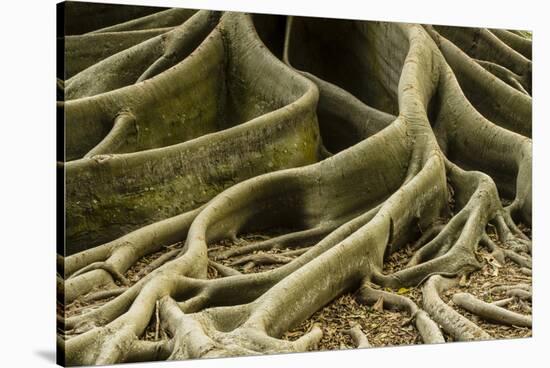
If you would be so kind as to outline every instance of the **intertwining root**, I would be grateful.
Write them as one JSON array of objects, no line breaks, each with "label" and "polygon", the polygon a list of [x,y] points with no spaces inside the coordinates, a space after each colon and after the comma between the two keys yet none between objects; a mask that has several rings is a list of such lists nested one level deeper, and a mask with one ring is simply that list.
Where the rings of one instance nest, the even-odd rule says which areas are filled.
[{"label": "intertwining root", "polygon": [[[283,336],[343,293],[354,290],[358,301],[377,309],[405,310],[424,343],[492,339],[481,323],[468,319],[462,309],[492,322],[531,327],[531,317],[508,308],[520,303],[528,308],[532,298],[530,284],[520,284],[493,287],[490,292],[504,299],[486,302],[462,291],[446,300],[445,290],[465,285],[466,275],[488,275],[519,265],[521,274],[531,274],[531,241],[525,233],[531,222],[531,41],[509,31],[406,24],[259,15],[176,9],[138,12],[129,18],[116,7],[99,5],[106,20],[68,27],[72,34],[66,37],[67,74],[58,79],[59,108],[65,114],[66,162],[59,164],[66,174],[66,254],[58,261],[58,298],[65,315],[59,316],[59,344],[69,365],[76,365],[306,351],[319,348],[324,334],[320,325],[312,324],[293,342]],[[370,333],[355,323],[339,331],[350,336],[357,347],[373,347]],[[401,267],[388,268],[389,255],[408,254]],[[85,16],[93,5],[71,5],[68,12]],[[414,298],[402,295],[404,289],[419,292]]]}]

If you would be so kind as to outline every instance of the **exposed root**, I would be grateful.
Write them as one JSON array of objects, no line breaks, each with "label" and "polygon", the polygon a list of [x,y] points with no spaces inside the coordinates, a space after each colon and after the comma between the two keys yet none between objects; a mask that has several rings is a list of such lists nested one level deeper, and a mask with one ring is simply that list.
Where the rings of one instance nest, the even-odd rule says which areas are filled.
[{"label": "exposed root", "polygon": [[242,257],[230,263],[230,265],[240,265],[245,264],[244,270],[248,270],[256,265],[267,264],[283,264],[291,262],[292,258],[276,254],[257,253],[249,256]]},{"label": "exposed root", "polygon": [[495,220],[495,224],[497,231],[499,239],[503,244],[511,248],[515,251],[526,252],[531,252],[531,241],[518,227],[513,221],[508,213],[505,212],[496,216]]},{"label": "exposed root", "polygon": [[510,31],[503,29],[490,29],[491,34],[492,33],[502,41],[510,47],[521,54],[528,59],[532,59],[532,44],[531,40],[525,37],[521,33],[517,34],[512,31]]},{"label": "exposed root", "polygon": [[[306,351],[327,347],[363,347],[404,343],[440,343],[449,340],[483,340],[498,336],[529,335],[532,292],[528,284],[531,264],[531,208],[531,81],[530,42],[508,32],[393,23],[330,20],[289,17],[284,25],[274,18],[227,12],[173,10],[149,15],[72,39],[85,44],[112,37],[122,43],[97,50],[72,69],[85,68],[57,87],[66,121],[66,173],[67,257],[58,259],[58,318],[59,340],[69,364],[106,364],[154,359],[179,359]],[[443,290],[457,284],[471,292],[455,294],[449,306]],[[513,327],[490,325],[469,312]],[[347,293],[360,287],[356,300],[374,307],[361,306]],[[293,229],[267,239],[257,233],[272,234],[281,229]],[[501,273],[507,284],[492,288]],[[396,291],[374,289],[365,280]],[[336,311],[349,307],[344,321]]]},{"label": "exposed root", "polygon": [[423,305],[425,309],[433,319],[436,322],[449,334],[455,339],[459,341],[482,340],[492,339],[490,335],[484,331],[474,323],[461,315],[442,301],[439,295],[442,291],[455,285],[459,280],[444,278],[436,274],[428,279],[422,288],[423,294]]},{"label": "exposed root", "polygon": [[115,153],[125,144],[127,144],[130,139],[137,139],[138,129],[135,116],[129,112],[120,112],[115,119],[113,127],[106,137],[85,155],[84,158],[89,158],[98,155],[111,154]]},{"label": "exposed root", "polygon": [[505,262],[506,255],[504,250],[500,247],[485,233],[482,237],[480,241],[480,243],[484,245],[491,251],[491,255],[499,264],[503,265]]},{"label": "exposed root", "polygon": [[406,266],[407,267],[412,267],[436,257],[440,253],[444,253],[453,243],[456,240],[459,227],[463,224],[458,216],[456,216],[451,220],[452,222],[444,226],[435,226],[434,232],[439,229],[441,229],[438,233],[434,233],[435,237],[430,241],[420,246],[419,242],[425,239],[420,238],[418,242],[413,245],[413,247],[419,247],[419,248],[410,259]]},{"label": "exposed root", "polygon": [[531,316],[527,316],[512,312],[494,304],[486,303],[476,298],[468,293],[458,293],[453,295],[452,299],[455,304],[485,319],[499,323],[524,327],[531,327],[532,323]]},{"label": "exposed root", "polygon": [[154,341],[156,342],[148,341],[138,340],[133,342],[127,355],[126,354],[125,362],[141,362],[148,361],[167,360],[171,352],[171,341],[166,340],[162,341]]},{"label": "exposed root", "polygon": [[73,273],[69,278],[70,279],[82,275],[91,271],[100,269],[105,271],[109,273],[114,279],[124,285],[129,285],[129,282],[126,277],[119,272],[112,264],[105,262],[95,262]]},{"label": "exposed root", "polygon": [[358,325],[354,325],[349,329],[344,332],[349,335],[353,340],[357,348],[370,348],[371,346],[366,336],[361,330],[361,329]]},{"label": "exposed root", "polygon": [[233,276],[237,275],[241,275],[242,273],[232,268],[228,267],[216,262],[209,260],[209,265],[216,269],[217,272],[223,277]]},{"label": "exposed root", "polygon": [[487,70],[500,79],[504,82],[521,92],[527,95],[531,94],[526,90],[526,86],[524,81],[521,77],[504,67],[494,63],[482,60],[476,60],[475,61]]},{"label": "exposed root", "polygon": [[532,263],[530,258],[524,257],[511,250],[505,249],[504,252],[506,256],[507,257],[511,260],[519,265],[519,266],[530,269],[532,268]]},{"label": "exposed root", "polygon": [[172,8],[134,19],[124,22],[94,30],[87,34],[97,34],[109,32],[120,32],[141,29],[153,29],[163,27],[167,27],[180,25],[196,12],[195,10],[176,8]]},{"label": "exposed root", "polygon": [[513,297],[509,297],[511,298],[507,298],[492,302],[493,305],[500,307],[504,307],[514,301],[515,298]]},{"label": "exposed root", "polygon": [[491,293],[498,293],[504,291],[506,292],[510,290],[518,289],[527,291],[531,290],[531,285],[527,284],[519,283],[521,284],[511,285],[499,285],[492,288],[490,290]]},{"label": "exposed root", "polygon": [[137,275],[138,279],[145,275],[158,268],[175,257],[183,251],[180,249],[174,249],[167,252],[165,253],[156,259],[154,260],[145,267],[140,270]]},{"label": "exposed root", "polygon": [[123,287],[119,288],[99,291],[94,293],[90,293],[82,297],[83,302],[91,302],[93,301],[105,299],[118,296],[125,292],[128,289]]},{"label": "exposed root", "polygon": [[200,11],[196,13],[185,22],[184,27],[179,28],[166,36],[163,43],[164,53],[145,70],[139,77],[136,82],[137,83],[153,77],[161,73],[179,62],[189,55],[203,40],[212,30],[219,20],[220,14],[216,12],[210,12]]},{"label": "exposed root", "polygon": [[410,248],[413,252],[421,248],[440,233],[444,228],[444,224],[438,223],[436,223],[431,226],[425,231],[422,234],[418,240],[414,242],[412,246]]},{"label": "exposed root", "polygon": [[[294,342],[280,340],[269,336],[260,330],[248,327],[244,324],[240,326],[234,324],[247,315],[248,306],[233,308],[218,308],[202,314],[195,314],[187,315],[183,314],[173,299],[165,299],[161,300],[161,312],[164,317],[163,319],[174,337],[175,341],[174,349],[169,359],[177,359],[207,357],[218,357],[242,355],[252,355],[260,353],[273,353],[306,351],[315,346],[322,336],[322,332],[318,326],[314,326],[309,332]],[[225,327],[229,332],[223,332],[217,329],[217,324],[223,321],[222,316],[233,315],[233,322]]]},{"label": "exposed root", "polygon": [[372,304],[382,300],[384,306],[401,310],[406,310],[414,321],[416,326],[422,337],[424,343],[428,344],[437,343],[444,343],[445,340],[438,327],[425,311],[421,310],[412,300],[406,297],[380,290],[373,289],[365,284],[363,284],[357,295],[359,301],[368,304]]},{"label": "exposed root", "polygon": [[[498,245],[486,234],[484,234],[481,240],[481,243],[487,246],[488,249],[491,250],[491,254],[500,264],[504,264],[506,257],[522,267],[526,268],[531,269],[531,261],[530,257],[526,256],[522,256],[512,249],[506,249]],[[526,251],[526,244],[518,241],[518,242],[508,241],[505,246],[509,246],[516,249],[520,251]]]},{"label": "exposed root", "polygon": [[519,270],[525,275],[531,276],[532,274],[532,270],[529,268],[523,267]]},{"label": "exposed root", "polygon": [[119,274],[123,274],[142,257],[162,249],[164,245],[178,242],[187,235],[187,231],[192,221],[203,207],[196,209],[141,228],[120,238],[92,249],[75,254],[65,258],[65,273],[70,276],[65,283],[65,302],[71,302],[79,296],[87,293],[94,288],[112,284],[115,279],[108,271],[102,268],[98,268],[89,272],[84,269],[93,263],[102,262]]},{"label": "exposed root", "polygon": [[532,301],[532,293],[529,291],[524,290],[520,289],[511,289],[506,291],[506,295],[513,297],[520,298],[518,299]]},{"label": "exposed root", "polygon": [[332,231],[342,223],[325,226],[321,226],[311,229],[285,234],[262,241],[233,248],[217,254],[214,256],[218,260],[225,259],[258,251],[265,251],[273,249],[283,249],[293,247],[302,247],[314,244],[324,236]]}]

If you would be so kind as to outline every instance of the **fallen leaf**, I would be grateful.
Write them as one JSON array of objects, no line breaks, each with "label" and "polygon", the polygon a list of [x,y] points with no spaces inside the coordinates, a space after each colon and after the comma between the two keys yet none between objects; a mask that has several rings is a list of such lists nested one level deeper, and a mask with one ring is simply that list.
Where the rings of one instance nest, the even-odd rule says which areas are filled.
[{"label": "fallen leaf", "polygon": [[377,311],[382,312],[383,310],[383,300],[384,302],[382,295],[373,306],[373,309]]},{"label": "fallen leaf", "polygon": [[401,295],[404,294],[408,293],[410,290],[409,288],[405,288],[404,287],[400,288],[397,292],[397,294]]},{"label": "fallen leaf", "polygon": [[468,285],[467,278],[466,274],[463,274],[460,279],[459,282],[459,286],[463,287],[467,285]]}]

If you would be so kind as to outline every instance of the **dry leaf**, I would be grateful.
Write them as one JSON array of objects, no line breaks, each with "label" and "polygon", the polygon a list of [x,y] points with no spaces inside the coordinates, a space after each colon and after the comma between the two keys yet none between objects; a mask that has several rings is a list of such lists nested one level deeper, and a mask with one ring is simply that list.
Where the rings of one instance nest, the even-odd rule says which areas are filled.
[{"label": "dry leaf", "polygon": [[459,282],[459,286],[463,287],[468,285],[467,278],[466,274],[463,274],[460,279]]},{"label": "dry leaf", "polygon": [[373,309],[377,311],[382,312],[383,310],[383,300],[384,302],[382,295],[373,306]]},{"label": "dry leaf", "polygon": [[400,288],[397,292],[397,294],[401,295],[404,294],[408,293],[410,290],[409,288],[405,288],[404,287]]}]

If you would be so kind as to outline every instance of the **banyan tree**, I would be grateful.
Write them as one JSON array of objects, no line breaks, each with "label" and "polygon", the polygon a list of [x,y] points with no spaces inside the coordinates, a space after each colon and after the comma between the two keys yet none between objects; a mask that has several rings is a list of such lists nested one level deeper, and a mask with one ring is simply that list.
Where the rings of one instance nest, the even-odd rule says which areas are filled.
[{"label": "banyan tree", "polygon": [[[519,31],[198,10],[136,7],[70,2],[62,5],[65,27],[58,40],[65,69],[58,76],[58,112],[64,127],[64,160],[57,165],[65,186],[65,233],[58,249],[58,344],[68,365],[229,356],[316,350],[326,331],[321,323],[312,323],[298,335],[287,334],[342,295],[350,295],[359,304],[403,311],[422,343],[494,339],[481,320],[530,328],[532,316],[505,307],[507,303],[530,300],[531,239],[531,34]],[[507,299],[491,302],[459,289],[488,262],[503,270],[512,266],[530,282],[499,286]],[[354,320],[342,332],[358,347],[371,346],[362,320]],[[389,272],[385,265],[393,254],[405,254],[405,261]],[[417,292],[415,299],[402,290]]]}]

